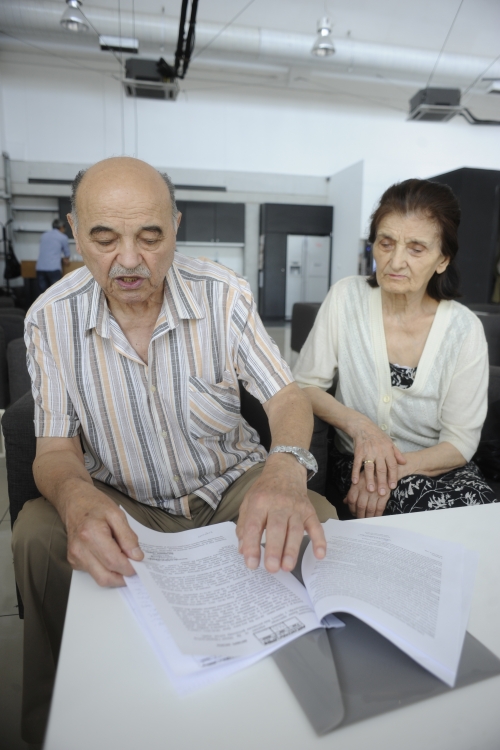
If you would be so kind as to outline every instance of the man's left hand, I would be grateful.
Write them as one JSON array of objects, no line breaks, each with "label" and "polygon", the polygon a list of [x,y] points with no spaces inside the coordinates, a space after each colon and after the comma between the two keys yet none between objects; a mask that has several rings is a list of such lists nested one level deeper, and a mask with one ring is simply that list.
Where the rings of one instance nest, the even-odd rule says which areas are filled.
[{"label": "man's left hand", "polygon": [[281,568],[285,571],[291,571],[295,566],[305,529],[311,539],[315,556],[319,559],[325,558],[326,550],[326,542],[323,530],[316,513],[308,497],[306,487],[306,469],[298,463],[294,456],[287,454],[274,454],[269,457],[262,473],[247,492],[241,506],[236,530],[239,541],[239,550],[244,556],[248,568],[255,569],[259,566],[261,557],[261,540],[264,529],[266,530],[266,541],[264,561],[266,569],[273,574]]}]

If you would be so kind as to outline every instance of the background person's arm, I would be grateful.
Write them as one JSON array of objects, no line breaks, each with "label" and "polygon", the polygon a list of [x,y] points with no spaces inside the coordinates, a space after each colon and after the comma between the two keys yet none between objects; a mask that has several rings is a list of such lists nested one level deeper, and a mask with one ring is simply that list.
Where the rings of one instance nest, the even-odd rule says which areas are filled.
[{"label": "background person's arm", "polygon": [[[248,567],[253,569],[257,567],[260,561],[262,533],[266,528],[265,566],[271,573],[281,569],[289,571],[295,566],[304,531],[308,533],[312,541],[316,558],[323,558],[326,552],[326,543],[322,527],[307,494],[307,471],[292,454],[273,454],[268,459],[261,475],[247,493],[241,506],[237,528],[241,551]],[[296,384],[292,383],[284,388],[263,404],[269,420],[273,445],[285,445],[309,448],[313,427],[313,417],[309,402]]]},{"label": "background person's arm", "polygon": [[68,539],[68,560],[73,568],[88,571],[100,586],[124,586],[123,576],[135,575],[128,558],[141,561],[143,554],[139,547],[136,534],[130,529],[124,513],[106,495],[95,488],[85,466],[79,435],[72,438],[38,438],[36,457],[33,466],[34,479],[40,492],[57,510],[66,528]]}]

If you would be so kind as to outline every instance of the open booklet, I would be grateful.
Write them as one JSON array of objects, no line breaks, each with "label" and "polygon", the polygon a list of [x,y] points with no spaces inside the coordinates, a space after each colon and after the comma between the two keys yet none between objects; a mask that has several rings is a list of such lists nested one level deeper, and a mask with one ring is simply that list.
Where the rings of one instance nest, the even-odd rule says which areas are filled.
[{"label": "open booklet", "polygon": [[141,563],[131,561],[138,575],[128,579],[124,595],[150,639],[178,691],[184,692],[243,668],[305,633],[323,626],[343,626],[331,613],[350,612],[381,633],[416,661],[450,686],[454,686],[470,609],[477,555],[466,550],[460,545],[401,530],[356,521],[350,522],[329,521],[323,524],[328,545],[326,558],[320,561],[314,557],[311,544],[307,547],[302,562],[303,586],[291,573],[268,574],[262,563],[256,571],[248,571],[240,554],[234,524],[226,523],[174,534],[163,534],[146,528],[127,516],[145,556]]}]

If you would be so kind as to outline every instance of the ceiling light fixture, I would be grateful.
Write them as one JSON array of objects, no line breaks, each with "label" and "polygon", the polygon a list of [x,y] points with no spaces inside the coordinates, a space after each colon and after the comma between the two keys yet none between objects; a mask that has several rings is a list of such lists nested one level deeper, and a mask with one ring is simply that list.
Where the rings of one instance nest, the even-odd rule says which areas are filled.
[{"label": "ceiling light fixture", "polygon": [[318,23],[317,31],[318,35],[311,51],[315,55],[319,57],[323,57],[330,56],[336,52],[331,33],[332,31],[332,25],[327,17],[323,17]]},{"label": "ceiling light fixture", "polygon": [[81,4],[80,0],[66,0],[67,6],[61,18],[60,23],[66,30],[73,32],[82,32],[87,31],[89,27],[86,19],[80,8]]}]

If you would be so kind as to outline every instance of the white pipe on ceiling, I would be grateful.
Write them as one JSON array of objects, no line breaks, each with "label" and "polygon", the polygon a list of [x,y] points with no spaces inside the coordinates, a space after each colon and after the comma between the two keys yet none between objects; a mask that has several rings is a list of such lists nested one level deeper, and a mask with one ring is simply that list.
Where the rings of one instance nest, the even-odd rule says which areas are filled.
[{"label": "white pipe on ceiling", "polygon": [[[227,62],[249,57],[262,63],[273,61],[305,66],[318,70],[347,74],[351,76],[379,77],[421,82],[426,80],[436,61],[437,51],[416,49],[363,42],[347,39],[335,39],[336,54],[320,61],[310,54],[315,35],[315,29],[312,23],[310,34],[298,33],[231,25],[210,44],[210,48],[196,60],[200,64],[213,53],[222,56]],[[62,29],[59,22],[65,5],[61,0],[3,0],[0,4],[0,27],[6,30],[49,33],[67,42],[70,34]],[[123,11],[121,15],[121,33],[123,37],[135,35],[144,46],[175,46],[178,32],[178,19],[158,14],[135,13],[135,25],[131,13]],[[434,82],[467,86],[488,67],[491,60],[487,58],[447,53],[441,55]],[[100,34],[119,35],[118,12],[90,5],[85,2],[82,9]],[[220,30],[220,24],[198,22],[196,28],[196,43],[195,54],[211,41]],[[500,60],[488,70],[488,78],[500,78]],[[89,45],[95,44],[95,34],[89,32],[78,37],[81,44],[87,38]]]}]

